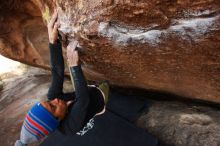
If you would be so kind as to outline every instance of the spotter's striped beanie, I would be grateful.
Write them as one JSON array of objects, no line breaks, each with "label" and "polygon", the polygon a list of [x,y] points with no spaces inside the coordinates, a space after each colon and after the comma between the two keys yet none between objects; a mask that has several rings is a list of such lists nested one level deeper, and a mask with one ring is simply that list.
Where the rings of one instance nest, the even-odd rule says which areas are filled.
[{"label": "spotter's striped beanie", "polygon": [[32,143],[34,142],[42,139],[49,134],[55,130],[59,124],[59,120],[55,119],[53,115],[48,111],[39,103],[37,103],[29,110],[26,116],[23,124],[22,127],[20,135],[20,140],[17,140],[15,144],[15,146],[23,146],[27,144]]}]

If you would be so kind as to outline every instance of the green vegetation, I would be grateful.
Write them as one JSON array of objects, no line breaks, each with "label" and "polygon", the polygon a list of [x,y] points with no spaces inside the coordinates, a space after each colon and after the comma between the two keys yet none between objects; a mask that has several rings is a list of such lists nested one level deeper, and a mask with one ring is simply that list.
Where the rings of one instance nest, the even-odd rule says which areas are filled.
[{"label": "green vegetation", "polygon": [[45,5],[45,10],[42,14],[42,16],[44,20],[44,21],[48,22],[50,17],[50,14],[49,7]]}]

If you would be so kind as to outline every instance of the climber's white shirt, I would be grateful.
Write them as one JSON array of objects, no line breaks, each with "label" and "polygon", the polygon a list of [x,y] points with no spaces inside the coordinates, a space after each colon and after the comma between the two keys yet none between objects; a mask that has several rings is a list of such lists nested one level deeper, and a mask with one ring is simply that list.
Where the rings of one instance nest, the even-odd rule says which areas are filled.
[{"label": "climber's white shirt", "polygon": [[94,118],[90,119],[88,123],[83,127],[83,129],[76,133],[77,135],[82,136],[86,133],[91,129],[94,127]]},{"label": "climber's white shirt", "polygon": [[[105,113],[106,109],[106,108],[105,104],[104,107],[102,111],[98,113],[92,118],[91,118],[87,124],[83,127],[83,129],[76,133],[77,135],[82,136],[86,133],[91,129],[94,127],[94,117]],[[102,96],[105,101],[105,95],[102,90],[97,87],[93,85],[87,85],[91,87],[96,87],[102,94],[104,96]]]}]

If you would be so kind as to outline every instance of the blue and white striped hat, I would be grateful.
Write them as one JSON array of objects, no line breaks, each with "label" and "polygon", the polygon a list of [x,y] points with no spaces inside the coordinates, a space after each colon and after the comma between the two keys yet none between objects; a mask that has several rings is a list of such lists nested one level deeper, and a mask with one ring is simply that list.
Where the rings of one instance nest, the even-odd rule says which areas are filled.
[{"label": "blue and white striped hat", "polygon": [[56,129],[59,124],[59,121],[48,111],[39,103],[37,103],[29,110],[26,116],[23,124],[22,127],[20,135],[20,140],[17,140],[15,144],[15,146],[22,146],[42,139],[46,136],[51,133]]}]

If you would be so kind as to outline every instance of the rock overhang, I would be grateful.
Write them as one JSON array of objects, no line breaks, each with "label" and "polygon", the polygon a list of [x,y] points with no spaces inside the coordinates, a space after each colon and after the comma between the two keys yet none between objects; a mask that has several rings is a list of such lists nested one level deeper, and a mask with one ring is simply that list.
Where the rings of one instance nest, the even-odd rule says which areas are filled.
[{"label": "rock overhang", "polygon": [[[220,46],[220,5],[218,0],[206,1],[200,0],[192,2],[179,0],[175,2],[167,1],[116,1],[109,0],[97,1],[86,1],[82,0],[76,1],[67,0],[63,1],[29,1],[27,0],[12,10],[19,13],[15,15],[3,16],[2,24],[2,28],[8,28],[1,30],[0,47],[1,45],[1,54],[19,61],[40,67],[49,68],[47,42],[47,33],[45,25],[54,9],[58,9],[58,21],[62,24],[59,29],[61,33],[67,36],[66,40],[78,39],[83,52],[82,61],[87,78],[91,80],[108,80],[113,84],[123,86],[137,87],[147,89],[169,92],[183,96],[216,102],[220,102],[220,54],[219,50]],[[4,32],[7,30],[15,30],[7,33]],[[32,12],[27,17],[28,11]],[[18,0],[13,2],[22,2]],[[30,9],[31,6],[36,9]],[[39,17],[43,16],[43,20]]]}]

